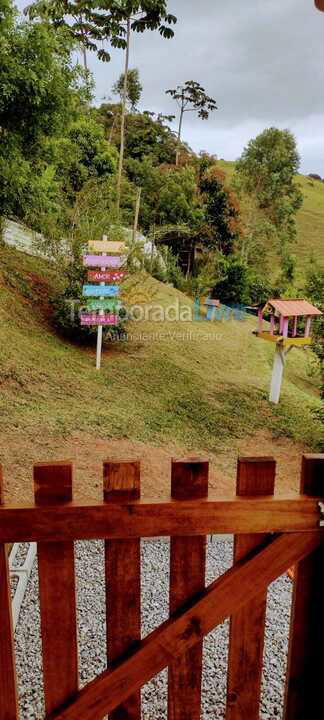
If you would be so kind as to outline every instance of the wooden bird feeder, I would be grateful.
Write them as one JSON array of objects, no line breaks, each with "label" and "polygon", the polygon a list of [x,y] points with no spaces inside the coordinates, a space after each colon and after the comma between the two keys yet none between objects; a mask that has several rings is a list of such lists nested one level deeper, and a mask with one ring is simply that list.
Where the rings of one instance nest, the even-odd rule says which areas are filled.
[{"label": "wooden bird feeder", "polygon": [[[311,335],[311,325],[313,317],[317,317],[322,315],[321,311],[306,300],[299,299],[293,300],[270,299],[263,308],[259,308],[258,313],[258,328],[255,333],[257,337],[274,343],[276,347],[269,398],[270,402],[277,404],[280,398],[281,387],[286,355],[294,347],[303,347],[311,344],[312,340]],[[270,316],[270,329],[266,330],[263,326],[265,315]]]}]

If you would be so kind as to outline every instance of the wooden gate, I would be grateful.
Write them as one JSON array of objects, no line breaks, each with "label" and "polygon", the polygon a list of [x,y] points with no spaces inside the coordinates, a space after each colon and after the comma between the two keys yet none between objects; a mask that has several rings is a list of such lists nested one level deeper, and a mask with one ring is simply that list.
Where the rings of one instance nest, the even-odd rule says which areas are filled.
[{"label": "wooden gate", "polygon": [[[237,496],[222,498],[208,491],[208,461],[194,459],[172,462],[170,502],[140,500],[140,462],[106,462],[103,474],[103,503],[77,503],[72,501],[72,465],[68,463],[38,464],[34,467],[35,504],[31,506],[2,505],[0,509],[0,720],[18,719],[15,665],[8,566],[5,543],[32,541],[38,542],[38,563],[46,720],[101,720],[108,713],[113,720],[140,720],[140,688],[164,668],[168,666],[168,720],[198,720],[201,714],[202,638],[227,618],[231,618],[229,648],[226,720],[257,720],[259,715],[267,588],[270,583],[295,564],[294,597],[291,621],[284,720],[304,720],[321,716],[321,687],[324,645],[324,538],[321,523],[320,500],[324,495],[324,455],[306,455],[302,459],[301,494],[290,498],[274,497],[275,461],[270,458],[243,458],[238,461]],[[107,670],[79,691],[74,554],[74,540],[105,539],[105,562],[107,605]],[[170,618],[141,641],[140,570],[140,537],[170,536]],[[206,534],[230,533],[235,535],[233,567],[205,589]]]}]

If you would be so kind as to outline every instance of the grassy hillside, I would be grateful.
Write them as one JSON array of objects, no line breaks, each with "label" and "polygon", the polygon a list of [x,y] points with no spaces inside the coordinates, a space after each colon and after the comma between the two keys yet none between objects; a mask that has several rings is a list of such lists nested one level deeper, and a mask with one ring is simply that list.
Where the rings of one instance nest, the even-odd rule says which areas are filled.
[{"label": "grassy hillside", "polygon": [[[19,450],[19,438],[29,438],[30,442],[50,444],[53,439],[68,437],[72,432],[86,432],[94,438],[127,438],[158,444],[173,442],[183,449],[215,451],[232,444],[233,439],[252,435],[259,429],[265,428],[275,436],[285,435],[313,449],[320,446],[320,427],[312,412],[319,406],[316,380],[308,374],[310,352],[294,350],[289,357],[280,407],[269,406],[267,395],[273,357],[273,347],[251,335],[255,322],[252,317],[244,322],[233,320],[214,323],[200,322],[133,322],[128,325],[129,339],[105,350],[102,373],[98,373],[94,366],[94,348],[78,348],[59,338],[51,328],[48,298],[58,282],[54,269],[47,263],[9,249],[0,249],[0,329],[1,445],[4,449],[15,441]],[[177,299],[183,305],[191,304],[181,293],[143,274],[130,279],[128,290],[135,297],[166,307]]]},{"label": "grassy hillside", "polygon": [[[297,258],[297,267],[298,277],[303,278],[305,267],[308,263],[312,254],[320,264],[324,265],[324,183],[312,179],[303,175],[299,175],[297,179],[302,191],[304,198],[303,204],[297,215],[297,225],[298,233],[296,245],[293,250]],[[229,179],[233,176],[235,163],[221,160],[219,164],[226,173]]]}]

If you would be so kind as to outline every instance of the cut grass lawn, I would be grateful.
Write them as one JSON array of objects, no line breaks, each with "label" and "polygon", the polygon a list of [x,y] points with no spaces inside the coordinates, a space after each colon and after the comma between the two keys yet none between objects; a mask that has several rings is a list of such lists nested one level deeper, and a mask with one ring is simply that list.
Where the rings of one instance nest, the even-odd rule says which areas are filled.
[{"label": "cut grass lawn", "polygon": [[[41,441],[42,437],[67,438],[73,433],[86,433],[94,438],[127,438],[158,445],[173,443],[184,449],[215,452],[231,444],[236,438],[243,438],[263,429],[275,437],[284,436],[315,450],[321,446],[321,428],[314,412],[319,406],[317,378],[309,374],[311,351],[295,350],[289,355],[281,402],[278,407],[268,404],[267,396],[273,358],[273,346],[252,335],[256,320],[214,322],[134,322],[127,324],[128,340],[106,348],[100,374],[95,369],[95,348],[81,348],[60,338],[51,327],[48,297],[59,283],[54,266],[10,249],[0,249],[0,349],[1,427],[2,439],[22,436]],[[190,300],[179,292],[160,283],[144,273],[131,277],[129,284],[143,297],[165,307],[177,300],[184,305],[190,305]]]}]

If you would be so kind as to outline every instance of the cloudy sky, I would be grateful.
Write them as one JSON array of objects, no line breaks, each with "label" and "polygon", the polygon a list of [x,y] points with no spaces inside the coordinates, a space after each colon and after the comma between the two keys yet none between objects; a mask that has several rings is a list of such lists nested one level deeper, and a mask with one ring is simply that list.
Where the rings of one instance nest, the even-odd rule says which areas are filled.
[{"label": "cloudy sky", "polygon": [[[144,35],[133,35],[132,40],[130,65],[139,69],[144,89],[141,104],[142,108],[167,113],[173,113],[175,108],[165,90],[192,79],[199,81],[216,100],[220,109],[206,122],[198,120],[193,114],[186,114],[183,137],[196,151],[204,150],[226,159],[236,159],[249,139],[267,127],[290,128],[296,135],[301,156],[303,173],[318,172],[324,176],[324,14],[315,9],[313,0],[193,0],[169,0],[169,10],[178,17],[175,39],[168,41],[149,31]],[[100,63],[93,54],[89,54],[89,65],[95,76],[97,102],[110,97],[112,84],[123,69],[123,52],[114,49],[111,64]],[[19,1],[20,8],[28,3]]]}]

